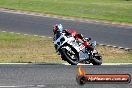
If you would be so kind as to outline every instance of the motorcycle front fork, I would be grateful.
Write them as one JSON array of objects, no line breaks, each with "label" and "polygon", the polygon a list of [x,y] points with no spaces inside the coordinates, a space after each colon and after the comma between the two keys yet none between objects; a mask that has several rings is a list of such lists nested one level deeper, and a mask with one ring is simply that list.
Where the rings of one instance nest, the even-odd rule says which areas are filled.
[{"label": "motorcycle front fork", "polygon": [[89,55],[89,59],[88,57],[85,61],[85,64],[90,64],[93,57],[93,52],[92,51],[88,51],[90,52]]}]

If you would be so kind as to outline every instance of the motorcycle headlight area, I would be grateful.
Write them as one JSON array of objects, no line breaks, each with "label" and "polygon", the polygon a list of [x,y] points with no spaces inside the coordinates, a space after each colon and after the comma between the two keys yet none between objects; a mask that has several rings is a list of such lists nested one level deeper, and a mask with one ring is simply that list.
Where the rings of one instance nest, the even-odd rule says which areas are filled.
[{"label": "motorcycle headlight area", "polygon": [[63,45],[63,43],[65,40],[65,38],[61,38],[60,41],[58,41],[55,45],[56,50],[62,43]]}]

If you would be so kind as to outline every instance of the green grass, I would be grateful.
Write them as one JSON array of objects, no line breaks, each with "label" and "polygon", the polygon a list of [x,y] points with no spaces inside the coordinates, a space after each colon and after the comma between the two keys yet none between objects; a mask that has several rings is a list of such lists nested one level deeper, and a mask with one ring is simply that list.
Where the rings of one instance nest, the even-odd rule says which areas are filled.
[{"label": "green grass", "polygon": [[4,33],[0,32],[0,63],[61,63],[63,62],[60,58],[55,52],[52,41],[52,39],[45,37],[44,38],[40,37],[28,36],[20,35],[8,33]]},{"label": "green grass", "polygon": [[100,52],[103,57],[103,63],[132,63],[132,51],[126,51],[122,49],[115,48],[104,46],[97,46],[98,51]]},{"label": "green grass", "polygon": [[123,22],[132,23],[132,0],[129,1],[125,0],[0,0],[0,7],[3,8],[7,8],[19,10],[29,11],[42,13],[47,14],[61,15],[65,16],[69,16],[81,18],[93,19],[104,20],[118,22]]},{"label": "green grass", "polygon": [[[62,63],[65,61],[61,60],[60,56],[57,55],[53,46],[52,40],[51,38],[43,37],[35,37],[31,35],[26,36],[24,35],[19,35],[15,34],[7,33],[0,32],[0,63]],[[125,51],[121,49],[111,48],[112,47],[97,46],[97,48],[102,55],[103,57],[103,63],[132,63],[132,51]]]}]

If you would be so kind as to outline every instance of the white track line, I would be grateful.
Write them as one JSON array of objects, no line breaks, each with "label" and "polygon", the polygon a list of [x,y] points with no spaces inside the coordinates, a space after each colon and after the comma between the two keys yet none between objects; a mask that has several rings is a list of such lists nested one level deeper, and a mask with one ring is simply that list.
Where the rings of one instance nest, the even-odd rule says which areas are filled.
[{"label": "white track line", "polygon": [[[34,63],[0,63],[0,65],[7,65],[5,64],[10,65],[23,65],[32,64],[36,64]],[[132,65],[132,63],[104,63],[101,65]],[[91,64],[83,64],[79,63],[78,65],[93,65]],[[66,63],[61,63],[64,65],[70,65],[72,64]]]},{"label": "white track line", "polygon": [[47,38],[51,38],[53,37],[49,37]]},{"label": "white track line", "polygon": [[18,86],[0,86],[0,88],[18,88]]},{"label": "white track line", "polygon": [[34,87],[34,85],[25,85],[21,86],[0,86],[0,88],[23,88]]},{"label": "white track line", "polygon": [[15,33],[19,35],[22,33]]},{"label": "white track line", "polygon": [[43,38],[47,36],[39,36]]},{"label": "white track line", "polygon": [[[132,65],[132,63],[104,63],[101,65]],[[83,64],[79,63],[78,65],[93,65],[91,64]],[[65,65],[71,65],[68,63],[61,63]]]},{"label": "white track line", "polygon": [[[8,64],[8,65],[27,65],[27,64],[30,64],[30,63],[0,63],[0,65],[5,65]],[[31,64],[33,64],[31,63]]]},{"label": "white track line", "polygon": [[97,45],[110,47],[121,49],[128,50],[132,50],[132,48],[126,48],[118,46],[109,45],[105,44],[97,44]]},{"label": "white track line", "polygon": [[40,35],[32,35],[36,37]]},{"label": "white track line", "polygon": [[24,34],[26,36],[30,34]]},{"label": "white track line", "polygon": [[13,32],[9,32],[13,34],[15,33]]},{"label": "white track line", "polygon": [[[98,45],[110,47],[121,49],[128,50],[132,50],[131,48],[126,48],[118,46],[108,45],[102,44],[98,44]],[[4,31],[0,31],[6,33],[7,32],[8,33],[15,34],[19,34],[19,35],[23,33],[10,32]],[[38,37],[42,37],[43,38],[47,36],[34,35],[32,36]],[[22,34],[26,36],[31,35],[29,34]],[[52,37],[47,37],[50,38],[54,38]]]},{"label": "white track line", "polygon": [[5,31],[0,31],[3,32],[7,32]]},{"label": "white track line", "polygon": [[40,87],[38,88],[45,88],[47,86],[43,85],[19,85],[21,86],[17,85],[19,86],[0,86],[0,88],[28,88],[32,87],[36,88]]}]

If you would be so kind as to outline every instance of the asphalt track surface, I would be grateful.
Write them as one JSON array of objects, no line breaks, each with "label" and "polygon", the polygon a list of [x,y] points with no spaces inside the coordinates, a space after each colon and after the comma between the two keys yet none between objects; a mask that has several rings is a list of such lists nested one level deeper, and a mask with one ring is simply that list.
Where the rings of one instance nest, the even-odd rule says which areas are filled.
[{"label": "asphalt track surface", "polygon": [[21,14],[13,13],[9,13],[0,11],[0,31],[21,32],[19,33],[34,34],[38,35],[51,36],[52,38],[52,29],[53,25],[57,23],[61,23],[64,27],[64,28],[77,30],[77,32],[81,33],[86,37],[92,37],[92,39],[97,41],[97,43],[107,44],[111,45],[118,46],[126,48],[132,48],[132,26],[124,26],[108,24],[92,22],[80,22],[79,20],[61,19],[51,17],[37,16]]},{"label": "asphalt track surface", "polygon": [[[76,81],[77,67],[78,66],[71,66],[59,65],[51,64],[53,65],[39,64],[19,65],[15,65],[16,64],[12,65],[0,65],[0,88],[20,88],[132,88],[132,83],[128,84],[86,84],[83,86],[78,85]],[[115,65],[111,66],[83,66],[83,68],[85,68],[87,74],[128,74],[132,75],[132,65],[126,65],[118,66]]]}]

